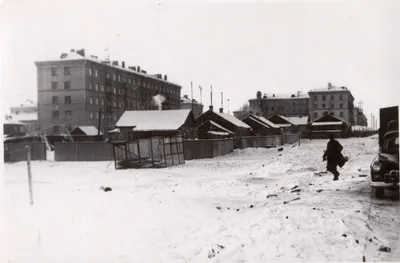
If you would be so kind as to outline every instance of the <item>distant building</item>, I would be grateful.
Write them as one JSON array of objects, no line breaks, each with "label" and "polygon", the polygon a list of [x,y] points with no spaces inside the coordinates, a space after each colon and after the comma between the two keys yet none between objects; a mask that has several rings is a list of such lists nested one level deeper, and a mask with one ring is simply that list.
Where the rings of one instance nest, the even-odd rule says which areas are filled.
[{"label": "distant building", "polygon": [[364,113],[363,112],[362,108],[356,107],[353,110],[353,120],[352,124],[354,125],[361,126],[368,126],[368,122],[366,117]]},{"label": "distant building", "polygon": [[25,124],[25,129],[24,127],[25,132],[30,133],[39,129],[38,120],[38,111],[36,103],[30,100],[26,100],[24,103],[10,108],[10,113],[6,115],[8,119],[19,122]]},{"label": "distant building", "polygon": [[261,96],[261,92],[257,92],[257,95],[255,99],[249,99],[250,111],[253,114],[258,114],[261,116],[268,118],[276,114],[280,115],[289,116],[308,116],[309,112],[309,96],[300,93],[288,95],[264,94],[264,96]]},{"label": "distant building", "polygon": [[310,97],[309,103],[310,115],[310,122],[329,114],[330,115],[336,116],[351,124],[354,124],[354,98],[350,91],[345,87],[338,87],[334,86],[330,83],[328,83],[328,86],[321,88],[312,90],[308,93]]},{"label": "distant building", "polygon": [[203,105],[199,103],[195,100],[191,101],[193,100],[189,99],[188,95],[185,95],[181,98],[180,103],[180,108],[183,109],[192,109],[193,111],[194,118],[196,118],[200,116],[203,112]]},{"label": "distant building", "polygon": [[38,117],[40,130],[53,125],[82,126],[93,126],[97,127],[100,119],[101,130],[108,130],[112,128],[125,110],[153,110],[159,108],[153,101],[153,97],[158,94],[165,96],[165,102],[158,102],[163,109],[179,109],[181,86],[171,82],[160,74],[150,75],[139,67],[125,67],[125,61],[119,65],[117,61],[102,61],[93,56],[85,56],[84,50],[72,50],[69,54],[63,52],[60,59],[36,62],[38,82]]},{"label": "distant building", "polygon": [[250,113],[250,112],[243,111],[239,110],[240,111],[234,111],[233,114],[235,117],[241,120],[247,117]]}]

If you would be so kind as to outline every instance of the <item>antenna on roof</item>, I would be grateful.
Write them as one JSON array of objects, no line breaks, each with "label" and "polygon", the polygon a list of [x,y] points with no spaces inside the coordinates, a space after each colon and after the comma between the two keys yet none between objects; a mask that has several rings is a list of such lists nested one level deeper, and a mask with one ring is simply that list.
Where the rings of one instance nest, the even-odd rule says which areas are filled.
[{"label": "antenna on roof", "polygon": [[108,45],[105,49],[105,63],[108,64],[110,63],[110,56],[109,47]]}]

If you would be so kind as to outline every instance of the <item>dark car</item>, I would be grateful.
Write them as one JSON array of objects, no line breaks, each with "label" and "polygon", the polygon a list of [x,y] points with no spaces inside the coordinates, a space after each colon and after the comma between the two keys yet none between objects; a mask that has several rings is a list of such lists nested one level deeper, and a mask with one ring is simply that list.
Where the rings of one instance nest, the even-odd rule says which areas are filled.
[{"label": "dark car", "polygon": [[379,135],[379,142],[380,146],[378,156],[375,157],[370,166],[371,174],[371,185],[375,190],[375,196],[382,199],[385,195],[385,189],[399,191],[399,135],[397,118],[398,114],[398,106],[389,108],[381,109],[381,116],[386,112],[386,116],[389,109],[391,110],[389,115],[392,120],[390,121],[385,121],[385,116],[381,117],[381,125]]}]

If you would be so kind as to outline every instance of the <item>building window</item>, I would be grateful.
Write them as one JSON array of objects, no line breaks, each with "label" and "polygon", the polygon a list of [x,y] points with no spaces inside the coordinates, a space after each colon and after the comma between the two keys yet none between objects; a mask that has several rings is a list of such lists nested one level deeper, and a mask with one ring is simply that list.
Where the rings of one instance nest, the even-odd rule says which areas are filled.
[{"label": "building window", "polygon": [[105,114],[103,113],[101,116],[102,119],[104,119]]},{"label": "building window", "polygon": [[326,108],[326,105],[324,104],[321,105],[323,106],[321,107]]},{"label": "building window", "polygon": [[318,100],[318,96],[316,95],[314,96],[313,97],[314,101],[317,101]]},{"label": "building window", "polygon": [[65,96],[65,104],[71,104],[71,96]]},{"label": "building window", "polygon": [[91,82],[89,82],[89,90],[93,90],[93,83]]},{"label": "building window", "polygon": [[99,112],[96,112],[96,119],[99,119]]},{"label": "building window", "polygon": [[340,104],[340,108],[343,108],[343,104],[341,102]]},{"label": "building window", "polygon": [[316,104],[314,104],[314,108],[318,108],[318,105]]},{"label": "building window", "polygon": [[113,87],[113,93],[116,94],[117,92],[115,87]]},{"label": "building window", "polygon": [[326,100],[326,96],[324,94],[322,97],[323,102],[324,101]]},{"label": "building window", "polygon": [[95,90],[98,91],[99,91],[99,84],[97,83],[95,83]]},{"label": "building window", "polygon": [[340,100],[343,100],[343,95],[340,95]]},{"label": "building window", "polygon": [[113,119],[116,120],[117,119],[117,115],[115,114],[113,114]]},{"label": "building window", "polygon": [[93,116],[93,112],[90,112],[90,119],[93,119],[94,115]]},{"label": "building window", "polygon": [[122,101],[119,101],[119,108],[122,108]]},{"label": "building window", "polygon": [[104,85],[102,83],[101,87],[101,91],[104,92]]},{"label": "building window", "polygon": [[93,98],[91,97],[89,97],[89,104],[93,104]]},{"label": "building window", "polygon": [[112,115],[110,114],[108,114],[108,120],[111,120],[112,119]]},{"label": "building window", "polygon": [[94,73],[95,71],[95,76],[98,77],[98,70],[96,68],[95,70]]},{"label": "building window", "polygon": [[318,117],[318,112],[314,112],[313,114],[315,119],[316,118]]},{"label": "building window", "polygon": [[64,75],[70,75],[70,67],[64,67]]},{"label": "building window", "polygon": [[131,84],[131,78],[128,78],[128,83]]},{"label": "building window", "polygon": [[57,96],[53,96],[52,99],[52,104],[58,104],[58,97]]},{"label": "building window", "polygon": [[116,81],[116,76],[117,75],[113,74],[113,81]]},{"label": "building window", "polygon": [[344,113],[342,112],[340,112],[340,116],[343,117],[344,115]]},{"label": "building window", "polygon": [[118,75],[118,82],[121,82],[121,77],[122,76]]},{"label": "building window", "polygon": [[64,89],[70,89],[70,81],[65,81],[64,84]]},{"label": "building window", "polygon": [[295,102],[293,102],[292,106],[295,106]]},{"label": "building window", "polygon": [[89,75],[92,75],[92,68],[89,67],[88,69]]},{"label": "building window", "polygon": [[333,109],[334,108],[334,104],[332,102],[331,104],[331,108]]},{"label": "building window", "polygon": [[67,119],[71,119],[72,115],[72,112],[70,111],[65,111],[65,118]]},{"label": "building window", "polygon": [[54,90],[58,89],[58,82],[51,82],[52,90]]},{"label": "building window", "polygon": [[331,95],[331,100],[334,100],[334,95]]},{"label": "building window", "polygon": [[59,118],[59,111],[53,111],[52,114],[53,118]]},{"label": "building window", "polygon": [[51,76],[58,76],[58,68],[56,67],[52,67],[51,70]]},{"label": "building window", "polygon": [[105,105],[105,101],[103,97],[101,100],[101,105],[104,106]]},{"label": "building window", "polygon": [[116,100],[113,100],[113,106],[116,107],[117,107],[117,103]]},{"label": "building window", "polygon": [[97,96],[95,99],[95,104],[98,105],[99,103],[99,98]]}]

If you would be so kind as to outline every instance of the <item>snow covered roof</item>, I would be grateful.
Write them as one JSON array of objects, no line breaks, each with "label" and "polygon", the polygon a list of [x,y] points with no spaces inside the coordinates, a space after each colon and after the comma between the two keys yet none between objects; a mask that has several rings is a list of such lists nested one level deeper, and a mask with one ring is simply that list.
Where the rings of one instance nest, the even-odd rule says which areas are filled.
[{"label": "snow covered roof", "polygon": [[190,109],[181,109],[179,110],[161,110],[139,111],[125,111],[116,123],[115,127],[133,127],[133,131],[137,131],[174,130],[178,130],[185,122],[189,115],[191,111]]},{"label": "snow covered roof", "polygon": [[209,121],[213,126],[217,127],[222,130],[226,131],[227,133],[234,134],[233,132],[227,129],[222,126],[211,120],[206,120]]},{"label": "snow covered roof", "polygon": [[315,126],[319,126],[332,125],[330,126],[337,125],[341,125],[344,123],[341,121],[333,121],[331,122],[314,122],[310,125]]},{"label": "snow covered roof", "polygon": [[22,125],[24,126],[27,125],[19,121],[12,119],[5,119],[3,123],[3,124],[18,125]]},{"label": "snow covered roof", "polygon": [[[75,128],[70,132],[73,133],[76,129],[80,129],[83,132],[88,136],[97,136],[98,134],[98,129],[96,127],[92,126],[79,126]],[[100,132],[100,135],[102,135],[102,132]]]},{"label": "snow covered roof", "polygon": [[288,121],[295,125],[307,125],[308,121],[308,118],[306,117],[285,117]]},{"label": "snow covered roof", "polygon": [[293,124],[276,124],[278,127],[283,128],[289,127]]},{"label": "snow covered roof", "polygon": [[30,113],[23,113],[13,114],[9,114],[13,120],[21,121],[33,121],[38,120],[38,114],[37,112],[34,112]]},{"label": "snow covered roof", "polygon": [[222,135],[227,136],[231,134],[227,132],[225,132],[211,131],[209,131],[206,133],[217,135]]},{"label": "snow covered roof", "polygon": [[[75,52],[69,52],[62,58],[59,60],[86,60],[90,61],[104,65],[104,63],[100,60],[94,57],[90,56],[83,56]],[[135,75],[140,75],[145,77],[154,79],[165,83],[169,83],[177,86],[181,86],[178,84],[174,83],[170,81],[167,81],[161,78],[159,78],[153,75],[137,71],[132,70],[128,68],[124,68],[119,66],[113,65],[110,63],[111,64],[107,64],[107,66],[119,69],[127,72],[137,74]]]},{"label": "snow covered roof", "polygon": [[349,90],[345,87],[339,87],[332,85],[330,86],[323,87],[321,88],[317,88],[310,91],[311,92],[327,92],[338,91],[349,92]]},{"label": "snow covered roof", "polygon": [[108,133],[120,133],[120,129],[119,128],[115,128],[115,129],[108,131]]},{"label": "snow covered roof", "polygon": [[[269,129],[270,128],[272,127],[262,121],[258,118],[251,115],[250,114],[249,118],[261,125]],[[275,128],[280,128],[277,126],[275,124],[273,125],[277,127]]]},{"label": "snow covered roof", "polygon": [[249,128],[250,129],[251,127],[245,123],[238,119],[232,115],[226,113],[222,113],[214,112],[216,114],[230,122],[236,126],[245,128]]},{"label": "snow covered roof", "polygon": [[356,125],[354,126],[352,126],[352,130],[355,131],[365,131],[370,130],[370,128],[366,126],[362,126]]}]

